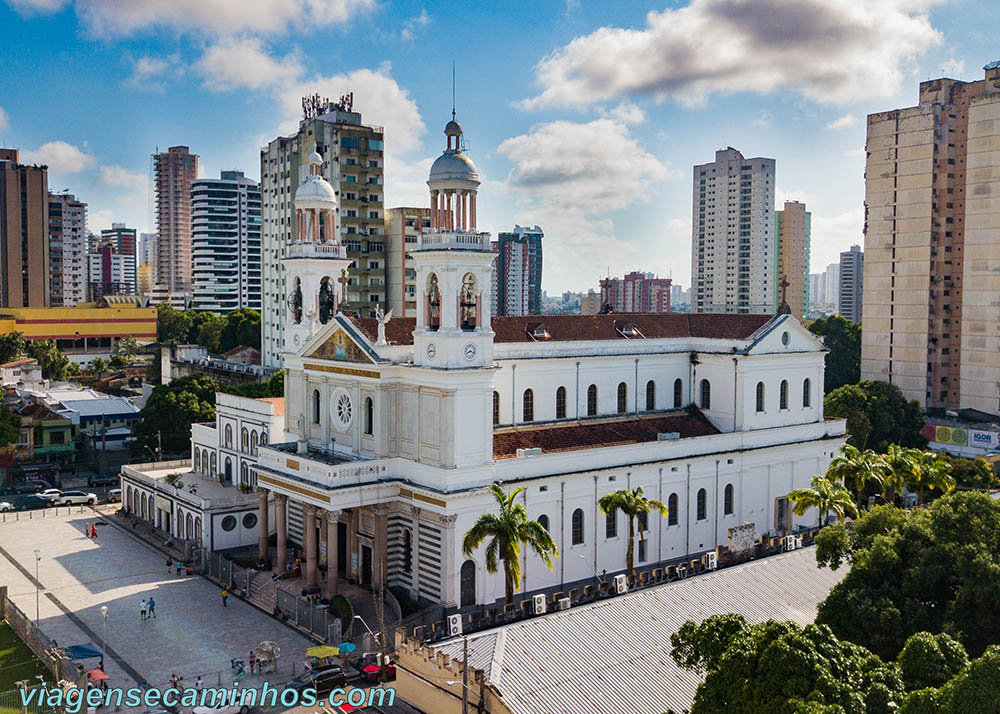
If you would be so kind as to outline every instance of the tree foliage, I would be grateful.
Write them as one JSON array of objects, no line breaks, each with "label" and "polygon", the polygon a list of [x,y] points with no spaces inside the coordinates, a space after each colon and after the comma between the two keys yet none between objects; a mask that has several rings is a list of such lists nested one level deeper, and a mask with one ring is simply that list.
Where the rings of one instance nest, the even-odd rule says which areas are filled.
[{"label": "tree foliage", "polygon": [[165,344],[199,344],[212,353],[222,353],[238,346],[247,346],[259,349],[261,345],[260,322],[260,313],[245,307],[220,316],[209,312],[179,311],[168,305],[159,305],[157,323],[158,341]]},{"label": "tree foliage", "polygon": [[41,369],[43,378],[56,381],[63,380],[68,376],[70,361],[56,346],[55,342],[51,340],[35,340],[28,342],[26,350],[29,356],[37,360]]},{"label": "tree foliage", "polygon": [[843,386],[857,384],[860,379],[861,337],[861,325],[847,320],[839,315],[814,320],[808,324],[808,329],[815,334],[824,338],[824,344],[829,350],[825,360],[825,369],[824,386],[825,392],[829,393]]},{"label": "tree foliage", "polygon": [[182,344],[188,342],[193,319],[193,313],[186,311],[179,311],[166,304],[157,305],[157,341],[166,344]]},{"label": "tree foliage", "polygon": [[1000,479],[989,462],[980,457],[973,459],[958,457],[953,457],[946,454],[940,454],[939,456],[951,464],[951,475],[955,480],[957,487],[972,489],[993,489],[1000,488]]},{"label": "tree foliage", "polygon": [[826,564],[848,560],[852,568],[819,607],[817,622],[830,626],[837,635],[867,647],[884,658],[895,658],[910,635],[921,631],[946,632],[956,638],[973,655],[981,654],[989,645],[1000,642],[1000,619],[993,617],[1000,604],[1000,504],[984,493],[960,492],[944,496],[926,508],[905,512],[889,506],[878,506],[854,523],[847,552],[830,539],[819,549]]},{"label": "tree foliage", "polygon": [[16,360],[24,354],[26,349],[26,341],[22,332],[17,331],[13,331],[0,335],[0,364]]},{"label": "tree foliage", "polygon": [[[660,501],[648,498],[644,496],[643,488],[640,486],[634,489],[622,489],[603,495],[598,504],[602,512],[606,514],[619,510],[625,514],[628,524],[626,559],[626,565],[629,578],[634,577],[634,550],[636,521],[641,518],[648,518],[649,513],[654,511],[663,516],[668,515],[667,506]],[[640,530],[640,538],[645,542],[644,530]]]},{"label": "tree foliage", "polygon": [[960,643],[945,633],[932,634],[928,632],[918,632],[911,636],[906,642],[897,659],[904,682],[909,691],[931,687],[940,687],[965,669],[969,663],[968,655]]},{"label": "tree foliage", "polygon": [[5,405],[0,405],[0,446],[9,446],[15,443],[19,440],[21,425],[21,417],[17,414],[13,412]]},{"label": "tree foliage", "polygon": [[907,401],[898,386],[879,381],[866,380],[854,385],[843,386],[827,394],[824,403],[824,412],[826,416],[847,418],[848,443],[862,450],[867,448],[884,454],[891,443],[906,447],[925,448],[928,440],[921,432],[925,424],[916,400]]},{"label": "tree foliage", "polygon": [[219,387],[218,382],[204,374],[193,374],[162,385],[155,386],[141,413],[142,421],[137,430],[145,447],[155,450],[158,445],[158,432],[162,439],[164,453],[187,452],[190,444],[190,430],[193,423],[215,420],[215,394]]},{"label": "tree foliage", "polygon": [[226,384],[220,385],[218,391],[238,396],[254,398],[272,398],[284,396],[284,371],[278,371],[264,383],[253,382],[236,385]]},{"label": "tree foliage", "polygon": [[795,504],[793,509],[794,515],[803,516],[811,508],[816,508],[819,513],[821,526],[826,525],[830,514],[834,514],[840,523],[848,516],[857,517],[858,511],[852,495],[839,480],[830,478],[826,475],[814,475],[811,480],[811,488],[796,489],[788,493],[788,499]]}]

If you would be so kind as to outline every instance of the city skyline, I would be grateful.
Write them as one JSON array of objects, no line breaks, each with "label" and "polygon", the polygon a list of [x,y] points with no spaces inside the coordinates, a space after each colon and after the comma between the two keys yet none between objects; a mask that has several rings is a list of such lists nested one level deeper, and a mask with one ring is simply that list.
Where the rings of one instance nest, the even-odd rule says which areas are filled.
[{"label": "city skyline", "polygon": [[[648,3],[617,9],[572,3],[549,7],[517,4],[505,14],[450,3],[321,2],[241,15],[222,2],[186,15],[151,0],[115,16],[91,5],[14,0],[0,6],[0,18],[11,31],[9,70],[0,82],[0,137],[28,159],[48,162],[51,190],[68,189],[90,205],[89,228],[96,233],[116,221],[150,231],[149,155],[181,143],[202,156],[203,177],[234,167],[259,180],[259,148],[296,128],[301,96],[317,92],[333,98],[351,90],[366,121],[386,126],[386,206],[423,206],[427,202],[424,176],[440,147],[439,131],[451,107],[451,62],[456,59],[457,108],[474,158],[490,191],[479,208],[480,227],[495,234],[515,223],[545,226],[547,247],[543,287],[550,293],[591,288],[607,270],[622,275],[637,266],[690,285],[690,201],[687,187],[693,166],[727,145],[739,146],[747,156],[772,156],[778,163],[775,202],[803,200],[813,214],[812,265],[828,265],[862,237],[865,114],[914,104],[916,82],[944,75],[973,80],[993,57],[986,35],[968,32],[984,3],[862,3],[864,21],[831,2],[806,2],[793,19],[798,31],[778,50],[747,23],[738,24],[720,3],[702,0],[674,9]],[[620,77],[590,58],[600,54],[628,63],[633,52],[673,52],[672,59]],[[742,56],[725,60],[711,47],[683,36],[708,33],[708,21],[741,37]],[[473,53],[457,53],[452,33],[491,30]],[[68,91],[74,94],[75,120],[45,108],[64,101]],[[835,31],[843,48],[824,46],[824,31]],[[788,3],[768,0],[769,13]],[[948,40],[964,41],[957,55]]]}]

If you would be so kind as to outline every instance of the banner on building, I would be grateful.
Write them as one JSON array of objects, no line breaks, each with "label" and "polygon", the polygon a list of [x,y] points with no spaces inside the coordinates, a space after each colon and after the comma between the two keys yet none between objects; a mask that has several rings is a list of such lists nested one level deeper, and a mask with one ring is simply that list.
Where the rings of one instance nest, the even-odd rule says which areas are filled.
[{"label": "banner on building", "polygon": [[969,446],[991,449],[997,448],[1000,444],[1000,435],[996,432],[977,430],[970,430]]},{"label": "banner on building", "polygon": [[968,430],[958,427],[940,426],[934,426],[935,433],[932,440],[938,443],[959,446],[968,446],[969,434]]}]

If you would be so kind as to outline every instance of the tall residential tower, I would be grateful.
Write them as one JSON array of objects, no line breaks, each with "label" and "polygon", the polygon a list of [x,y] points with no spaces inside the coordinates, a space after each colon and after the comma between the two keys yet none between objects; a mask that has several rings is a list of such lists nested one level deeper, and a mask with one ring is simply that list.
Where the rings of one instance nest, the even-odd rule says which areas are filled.
[{"label": "tall residential tower", "polygon": [[47,185],[47,168],[40,166],[20,165],[18,151],[14,149],[0,149],[0,307],[16,308],[23,307],[49,307],[51,303],[49,271],[50,228],[49,221],[49,197]]},{"label": "tall residential tower", "polygon": [[49,255],[50,303],[52,307],[70,307],[87,300],[88,272],[88,260],[87,204],[67,193],[55,194],[49,193]]},{"label": "tall residential tower", "polygon": [[190,197],[191,185],[198,175],[198,155],[191,154],[187,146],[175,146],[153,156],[157,231],[157,259],[155,269],[156,281],[161,288],[172,293],[189,293],[191,289],[191,208]]},{"label": "tall residential tower", "polygon": [[793,315],[800,319],[805,316],[809,308],[809,257],[811,226],[811,213],[805,210],[805,204],[797,201],[785,201],[783,210],[775,212],[775,235],[777,246],[775,251],[777,262],[776,276],[777,280],[775,309],[783,300],[787,301]]},{"label": "tall residential tower", "polygon": [[516,225],[513,232],[499,233],[493,247],[498,253],[492,274],[493,286],[493,314],[497,316],[520,316],[541,314],[542,240],[544,235],[540,226],[531,227]]}]

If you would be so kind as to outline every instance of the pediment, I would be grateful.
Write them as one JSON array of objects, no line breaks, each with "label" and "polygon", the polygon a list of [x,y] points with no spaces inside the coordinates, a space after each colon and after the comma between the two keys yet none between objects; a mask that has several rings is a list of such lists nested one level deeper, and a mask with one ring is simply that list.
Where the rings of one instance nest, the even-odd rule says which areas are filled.
[{"label": "pediment", "polygon": [[326,335],[321,335],[319,341],[307,346],[303,353],[303,357],[350,363],[358,363],[368,365],[374,364],[375,360],[370,355],[370,347],[361,344],[338,322],[333,325],[331,330]]}]

